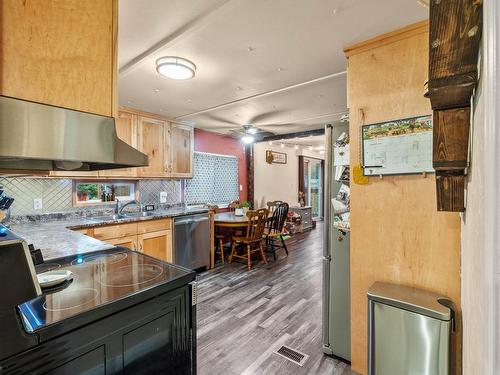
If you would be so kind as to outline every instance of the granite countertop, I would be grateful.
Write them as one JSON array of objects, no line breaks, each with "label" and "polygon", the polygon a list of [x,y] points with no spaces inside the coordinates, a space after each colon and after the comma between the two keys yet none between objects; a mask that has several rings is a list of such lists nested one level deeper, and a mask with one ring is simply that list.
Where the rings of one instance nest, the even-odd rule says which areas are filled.
[{"label": "granite countertop", "polygon": [[109,249],[115,246],[104,242],[74,231],[74,230],[108,225],[169,218],[207,212],[209,210],[202,208],[195,209],[175,209],[159,211],[155,211],[152,216],[140,217],[130,217],[119,219],[105,219],[97,217],[86,217],[78,218],[72,217],[49,221],[43,220],[24,223],[11,224],[10,229],[17,235],[23,238],[29,243],[33,243],[35,247],[41,250],[45,260],[71,255]]}]

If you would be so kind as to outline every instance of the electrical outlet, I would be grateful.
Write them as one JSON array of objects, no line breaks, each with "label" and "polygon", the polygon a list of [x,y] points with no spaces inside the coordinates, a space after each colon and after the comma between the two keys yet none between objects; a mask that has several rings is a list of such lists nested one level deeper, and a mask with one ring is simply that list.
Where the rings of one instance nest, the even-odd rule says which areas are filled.
[{"label": "electrical outlet", "polygon": [[160,203],[164,203],[163,204],[167,203],[167,192],[160,192]]},{"label": "electrical outlet", "polygon": [[33,206],[35,210],[41,210],[43,207],[42,199],[41,198],[37,198],[33,200]]}]

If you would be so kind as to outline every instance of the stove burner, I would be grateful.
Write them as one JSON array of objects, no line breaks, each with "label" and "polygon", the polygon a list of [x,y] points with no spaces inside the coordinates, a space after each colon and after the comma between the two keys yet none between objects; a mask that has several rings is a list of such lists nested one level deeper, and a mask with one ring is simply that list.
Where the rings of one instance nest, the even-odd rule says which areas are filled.
[{"label": "stove burner", "polygon": [[103,286],[112,287],[125,287],[138,286],[142,284],[149,283],[162,275],[164,271],[162,267],[152,264],[141,264],[139,265],[134,265],[121,267],[112,271],[109,275],[108,280],[99,281]]},{"label": "stove burner", "polygon": [[57,269],[61,267],[61,264],[57,263],[42,263],[40,264],[35,266],[35,270],[37,274],[46,272],[51,271]]},{"label": "stove burner", "polygon": [[71,265],[94,264],[97,263],[104,263],[111,264],[116,263],[123,260],[123,259],[127,258],[127,253],[107,253],[105,254],[98,254],[81,257],[78,257],[71,262]]},{"label": "stove burner", "polygon": [[80,288],[78,289],[58,292],[50,295],[50,307],[47,306],[47,301],[43,303],[43,308],[47,311],[55,311],[53,312],[68,310],[80,307],[88,304],[93,302],[97,298],[98,294],[97,289],[87,288]]}]

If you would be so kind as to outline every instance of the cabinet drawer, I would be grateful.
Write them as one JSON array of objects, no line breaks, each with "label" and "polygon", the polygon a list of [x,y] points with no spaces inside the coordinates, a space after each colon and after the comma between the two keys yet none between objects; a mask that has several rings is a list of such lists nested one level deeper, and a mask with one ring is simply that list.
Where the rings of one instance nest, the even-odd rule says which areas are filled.
[{"label": "cabinet drawer", "polygon": [[133,236],[137,234],[137,223],[130,223],[126,224],[122,224],[94,228],[94,238],[102,240],[109,239],[114,239],[124,237]]},{"label": "cabinet drawer", "polygon": [[172,220],[170,219],[160,219],[158,220],[154,220],[139,222],[138,224],[137,233],[140,234],[159,231],[168,230],[172,228]]}]

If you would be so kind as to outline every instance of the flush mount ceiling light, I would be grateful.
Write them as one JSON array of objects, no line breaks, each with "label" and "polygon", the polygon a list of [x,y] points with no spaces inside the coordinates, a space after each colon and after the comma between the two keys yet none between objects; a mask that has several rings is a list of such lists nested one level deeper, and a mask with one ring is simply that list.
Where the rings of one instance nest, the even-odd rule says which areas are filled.
[{"label": "flush mount ceiling light", "polygon": [[194,77],[196,72],[196,65],[190,61],[186,59],[179,57],[171,56],[166,57],[162,57],[156,61],[156,69],[159,74],[165,77],[177,80],[185,80],[190,79]]},{"label": "flush mount ceiling light", "polygon": [[247,134],[245,135],[241,138],[241,141],[246,144],[250,144],[254,142],[255,138],[251,135]]}]

